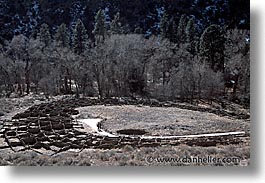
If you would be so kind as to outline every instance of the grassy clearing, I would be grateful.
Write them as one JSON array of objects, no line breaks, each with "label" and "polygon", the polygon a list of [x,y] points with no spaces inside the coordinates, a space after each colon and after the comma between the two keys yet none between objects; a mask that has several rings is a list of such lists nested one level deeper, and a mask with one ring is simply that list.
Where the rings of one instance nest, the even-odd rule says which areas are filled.
[{"label": "grassy clearing", "polygon": [[107,131],[114,133],[117,133],[117,131],[125,129],[143,129],[148,132],[146,135],[184,135],[195,134],[210,133],[221,132],[240,131],[244,131],[248,132],[250,128],[250,121],[248,120],[234,119],[226,117],[222,117],[212,113],[195,111],[185,109],[181,109],[173,107],[163,108],[165,107],[155,107],[126,105],[120,106],[106,106],[100,105],[98,106],[90,106],[86,107],[78,108],[81,116],[92,116],[94,117],[99,116],[107,119],[102,124],[102,128]]}]

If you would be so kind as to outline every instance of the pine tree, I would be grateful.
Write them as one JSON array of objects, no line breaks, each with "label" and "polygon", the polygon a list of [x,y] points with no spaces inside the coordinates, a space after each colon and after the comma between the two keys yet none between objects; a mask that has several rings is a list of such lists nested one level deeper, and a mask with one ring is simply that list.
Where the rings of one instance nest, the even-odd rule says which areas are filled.
[{"label": "pine tree", "polygon": [[87,31],[83,23],[80,19],[78,19],[75,26],[74,31],[73,29],[72,44],[73,48],[76,53],[80,54],[84,52],[88,45],[88,38]]},{"label": "pine tree", "polygon": [[62,24],[59,26],[55,35],[55,40],[57,44],[57,46],[62,47],[69,47],[69,35],[68,30],[66,26],[66,24],[62,23],[64,24]]},{"label": "pine tree", "polygon": [[122,25],[120,21],[120,13],[118,12],[114,17],[114,18],[111,23],[110,26],[110,30],[111,34],[121,34],[123,32],[122,27]]},{"label": "pine tree", "polygon": [[169,20],[167,12],[165,11],[160,21],[160,35],[162,39],[168,38],[169,37],[168,33],[169,29]]},{"label": "pine tree", "polygon": [[94,28],[93,33],[97,39],[97,37],[101,37],[104,41],[106,32],[105,19],[105,15],[103,11],[103,10],[100,9],[97,13],[95,17],[95,24]]},{"label": "pine tree", "polygon": [[38,32],[40,31],[36,28],[34,28],[31,33],[29,37],[30,38],[34,38],[35,40],[38,36]]},{"label": "pine tree", "polygon": [[135,34],[143,34],[143,29],[139,26],[135,28],[134,33]]},{"label": "pine tree", "polygon": [[177,38],[177,29],[178,31],[177,27],[178,29],[176,22],[173,20],[172,19],[170,28],[169,37],[170,41],[174,43],[177,43],[178,39]]},{"label": "pine tree", "polygon": [[178,27],[177,30],[177,36],[178,44],[182,44],[186,42],[186,32],[185,34],[187,23],[187,17],[186,15],[182,15],[179,21]]},{"label": "pine tree", "polygon": [[196,51],[196,47],[197,43],[196,38],[196,26],[194,17],[190,18],[187,24],[185,32],[186,38],[187,48],[190,53],[194,55]]},{"label": "pine tree", "polygon": [[0,49],[3,44],[4,46],[4,39],[0,34]]},{"label": "pine tree", "polygon": [[224,56],[225,42],[225,38],[224,33],[220,26],[216,25],[210,25],[210,26],[206,28],[202,35],[201,35],[199,48],[200,50],[200,54],[202,57],[210,66],[214,71],[224,71]]},{"label": "pine tree", "polygon": [[42,23],[40,30],[38,34],[38,37],[43,44],[44,42],[44,46],[47,47],[49,44],[50,46],[51,41],[51,37],[49,29],[49,26],[48,25],[44,23],[43,25]]},{"label": "pine tree", "polygon": [[130,34],[131,33],[131,29],[129,24],[128,23],[122,27],[122,33],[125,34]]}]

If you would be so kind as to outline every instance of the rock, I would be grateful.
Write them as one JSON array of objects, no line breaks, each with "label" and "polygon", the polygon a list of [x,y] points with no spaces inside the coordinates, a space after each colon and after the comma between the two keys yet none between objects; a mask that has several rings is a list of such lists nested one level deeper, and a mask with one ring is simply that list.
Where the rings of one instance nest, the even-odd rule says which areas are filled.
[{"label": "rock", "polygon": [[58,115],[65,117],[70,117],[70,114],[64,113],[66,112],[62,112]]},{"label": "rock", "polygon": [[18,141],[12,141],[8,144],[12,147],[23,146],[22,142]]},{"label": "rock", "polygon": [[27,126],[24,126],[20,125],[17,129],[17,131],[24,132],[28,131],[27,130]]},{"label": "rock", "polygon": [[62,141],[63,142],[67,143],[72,141],[68,138],[63,138]]},{"label": "rock", "polygon": [[58,116],[59,114],[60,113],[56,111],[52,111],[51,113],[50,111],[50,116]]},{"label": "rock", "polygon": [[46,143],[42,143],[42,147],[47,150],[51,150],[50,145]]},{"label": "rock", "polygon": [[75,115],[79,114],[79,111],[77,110],[72,109],[70,112],[71,115]]},{"label": "rock", "polygon": [[5,115],[4,112],[0,111],[0,117]]},{"label": "rock", "polygon": [[147,133],[145,130],[141,129],[124,129],[123,130],[119,130],[116,132],[120,134],[131,135],[143,135]]},{"label": "rock", "polygon": [[40,121],[40,123],[39,123],[41,127],[50,125],[50,122],[48,121]]},{"label": "rock", "polygon": [[53,131],[54,130],[63,130],[64,128],[63,124],[59,123],[60,124],[52,124]]},{"label": "rock", "polygon": [[26,118],[28,117],[28,115],[24,115],[24,114],[19,113],[12,117],[12,119]]},{"label": "rock", "polygon": [[51,145],[61,148],[67,146],[67,143],[61,142],[52,142]]},{"label": "rock", "polygon": [[31,128],[27,130],[29,131],[28,132],[33,134],[37,134],[41,131],[37,128]]},{"label": "rock", "polygon": [[14,131],[8,131],[7,133],[6,131],[6,136],[10,136],[8,137],[12,136],[16,136],[16,132]]},{"label": "rock", "polygon": [[65,135],[66,134],[65,130],[59,130],[56,132],[60,135]]},{"label": "rock", "polygon": [[36,142],[32,147],[36,149],[41,149],[43,146],[41,142]]},{"label": "rock", "polygon": [[65,129],[69,129],[73,128],[73,124],[69,123],[65,123],[64,125]]},{"label": "rock", "polygon": [[35,137],[30,137],[26,138],[23,138],[20,140],[24,142],[24,144],[29,145],[33,145],[37,142]]},{"label": "rock", "polygon": [[41,130],[48,131],[52,131],[52,129],[51,125],[46,125],[48,126],[43,126],[42,125]]},{"label": "rock", "polygon": [[43,142],[51,140],[47,137],[45,136],[41,137],[37,137],[37,141]]}]

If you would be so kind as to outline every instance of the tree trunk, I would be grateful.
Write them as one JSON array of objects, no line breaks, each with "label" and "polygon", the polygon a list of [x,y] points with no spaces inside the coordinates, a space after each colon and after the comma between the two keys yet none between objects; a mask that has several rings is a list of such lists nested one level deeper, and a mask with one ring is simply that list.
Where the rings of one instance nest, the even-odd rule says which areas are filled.
[{"label": "tree trunk", "polygon": [[103,94],[101,84],[100,74],[98,71],[96,74],[96,79],[98,87],[98,93],[99,99],[101,99]]},{"label": "tree trunk", "polygon": [[30,83],[29,74],[28,70],[25,74],[26,90],[26,93],[29,94],[30,92]]},{"label": "tree trunk", "polygon": [[76,98],[80,98],[79,87],[76,81],[75,80],[76,92]]},{"label": "tree trunk", "polygon": [[26,62],[25,71],[25,77],[26,89],[26,93],[29,94],[30,92],[30,70],[29,61],[27,58]]},{"label": "tree trunk", "polygon": [[64,94],[68,94],[69,91],[68,86],[68,79],[66,75],[64,77]]},{"label": "tree trunk", "polygon": [[238,75],[235,79],[235,82],[233,86],[233,94],[235,97],[236,94],[238,82]]}]

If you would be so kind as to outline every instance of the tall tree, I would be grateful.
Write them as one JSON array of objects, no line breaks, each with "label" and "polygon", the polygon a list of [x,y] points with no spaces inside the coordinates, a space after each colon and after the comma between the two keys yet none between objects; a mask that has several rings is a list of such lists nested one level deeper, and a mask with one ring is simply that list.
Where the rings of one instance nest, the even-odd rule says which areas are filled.
[{"label": "tall tree", "polygon": [[186,36],[186,38],[187,48],[190,53],[194,55],[196,51],[196,47],[197,43],[196,38],[196,29],[195,18],[193,17],[191,18],[190,18],[187,24],[185,32]]},{"label": "tall tree", "polygon": [[207,62],[214,71],[224,71],[224,58],[225,42],[225,38],[224,33],[221,27],[217,25],[210,25],[210,26],[206,28],[201,36],[200,41],[199,50],[200,48],[200,55],[202,56],[203,60]]},{"label": "tall tree", "polygon": [[168,33],[169,29],[169,20],[168,15],[166,11],[164,11],[163,15],[160,21],[160,34],[162,39],[168,38],[169,37]]},{"label": "tall tree", "polygon": [[44,46],[46,47],[50,45],[51,41],[51,35],[49,30],[49,26],[45,23],[41,25],[38,35],[38,37],[43,44],[44,42]]},{"label": "tall tree", "polygon": [[[28,38],[23,35],[17,35],[19,36],[14,36],[10,44],[10,49],[11,57],[17,65],[19,65],[18,69],[23,67],[23,71],[21,70],[17,73],[16,71],[14,74],[19,76],[16,78],[16,82],[18,85],[18,89],[19,87],[20,94],[23,94],[22,87],[23,89],[22,85],[26,84],[26,93],[29,94],[30,92],[30,77],[31,69],[33,64],[31,61],[29,54],[29,46],[30,46]],[[21,74],[23,73],[25,80],[23,84],[22,80],[23,81]]]},{"label": "tall tree", "polygon": [[114,18],[111,23],[110,26],[110,30],[111,34],[121,34],[123,32],[122,27],[122,25],[120,19],[120,13],[118,12],[114,17]]},{"label": "tall tree", "polygon": [[4,38],[0,35],[0,44],[1,46],[4,45],[4,40],[5,42]]},{"label": "tall tree", "polygon": [[178,42],[177,35],[178,27],[175,21],[173,20],[172,19],[171,23],[169,35],[169,38],[171,42],[176,43]]},{"label": "tall tree", "polygon": [[88,38],[87,31],[83,23],[79,18],[76,23],[75,27],[73,31],[72,41],[72,45],[74,50],[74,52],[79,54],[83,53],[88,46]]},{"label": "tall tree", "polygon": [[182,44],[186,42],[186,34],[185,30],[186,32],[187,20],[188,20],[186,15],[182,15],[179,21],[177,32],[177,36],[178,44]]},{"label": "tall tree", "polygon": [[[226,56],[225,61],[226,65],[225,70],[225,79],[226,85],[233,88],[233,94],[236,96],[244,96],[244,100],[249,100],[250,96],[249,97],[250,89],[250,59],[249,61],[250,53],[250,34],[249,30],[231,29],[226,31],[226,49],[225,54]],[[249,101],[245,101],[247,105],[249,105]]]},{"label": "tall tree", "polygon": [[62,24],[59,26],[55,35],[55,40],[57,44],[57,46],[64,47],[68,47],[69,45],[69,34],[68,30],[66,26],[66,24],[62,23],[64,24]]},{"label": "tall tree", "polygon": [[137,26],[134,31],[134,34],[143,34],[143,29],[139,26]]},{"label": "tall tree", "polygon": [[95,34],[96,39],[104,40],[105,38],[106,31],[105,20],[105,15],[103,10],[101,8],[97,13],[95,17],[95,24],[93,32],[94,36]]}]

